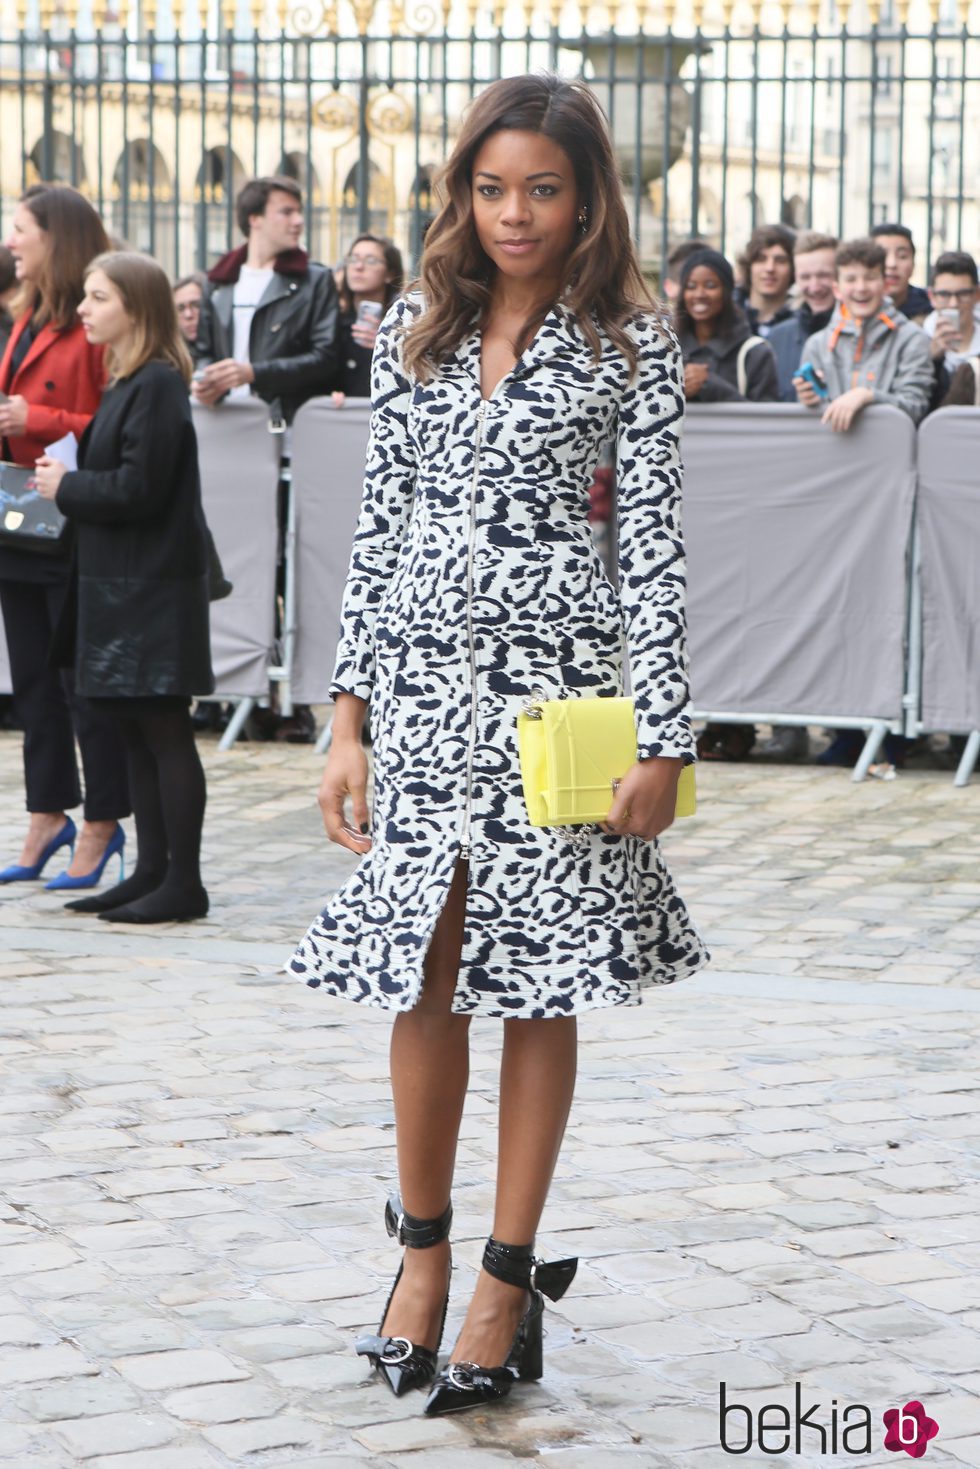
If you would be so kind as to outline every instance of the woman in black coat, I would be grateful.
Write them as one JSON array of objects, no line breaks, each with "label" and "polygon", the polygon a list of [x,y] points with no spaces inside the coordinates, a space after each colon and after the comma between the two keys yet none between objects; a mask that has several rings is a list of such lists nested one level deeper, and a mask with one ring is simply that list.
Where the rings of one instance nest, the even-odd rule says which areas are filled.
[{"label": "woman in black coat", "polygon": [[202,510],[196,441],[187,389],[192,365],[180,336],[169,281],[155,261],[130,251],[101,256],[90,266],[79,313],[90,341],[107,345],[113,375],[98,412],[82,440],[76,472],[46,457],[38,461],[38,486],[76,526],[74,584],[55,642],[56,657],[73,663],[78,689],[113,715],[125,737],[139,858],[133,876],[107,892],[66,905],[111,921],[148,923],[203,917],[209,900],[200,878],[199,859],[206,786],[190,722],[190,698],[213,690],[209,643],[207,530]]}]

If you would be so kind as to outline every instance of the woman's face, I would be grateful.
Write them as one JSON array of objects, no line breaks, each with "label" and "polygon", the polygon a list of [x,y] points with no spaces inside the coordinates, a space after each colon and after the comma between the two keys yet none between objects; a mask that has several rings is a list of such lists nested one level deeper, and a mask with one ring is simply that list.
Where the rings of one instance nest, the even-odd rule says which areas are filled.
[{"label": "woman's face", "polygon": [[132,333],[134,322],[126,309],[120,292],[103,271],[95,269],[86,278],[83,298],[78,308],[78,313],[84,327],[87,340],[92,344],[117,347]]},{"label": "woman's face", "polygon": [[691,271],[683,290],[684,305],[688,314],[694,322],[710,322],[715,320],[723,310],[725,297],[722,282],[716,273],[705,265],[699,265]]},{"label": "woman's face", "polygon": [[538,133],[504,128],[485,140],[474,159],[472,179],[472,203],[475,228],[483,250],[502,275],[520,279],[550,281],[560,277],[574,245],[581,203],[570,158],[555,142]]},{"label": "woman's face", "polygon": [[15,258],[17,280],[35,284],[40,278],[49,252],[50,244],[48,233],[40,226],[31,210],[22,202],[16,206],[10,236],[6,242]]},{"label": "woman's face", "polygon": [[373,241],[361,239],[355,242],[346,258],[344,267],[347,287],[353,296],[383,300],[385,288],[391,277],[388,270],[383,247]]},{"label": "woman's face", "polygon": [[174,300],[181,332],[187,341],[194,342],[197,336],[201,310],[202,292],[200,286],[194,282],[190,282],[174,291]]}]

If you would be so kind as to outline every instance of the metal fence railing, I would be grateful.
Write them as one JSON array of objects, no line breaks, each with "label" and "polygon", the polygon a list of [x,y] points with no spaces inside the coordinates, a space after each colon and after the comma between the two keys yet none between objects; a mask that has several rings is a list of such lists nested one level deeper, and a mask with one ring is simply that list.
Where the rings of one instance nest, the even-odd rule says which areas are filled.
[{"label": "metal fence railing", "polygon": [[695,230],[733,252],[756,223],[779,221],[852,235],[885,218],[900,217],[913,228],[922,254],[980,243],[980,31],[956,0],[868,0],[775,6],[722,4],[713,18],[694,0],[687,17],[672,3],[640,12],[614,1],[605,12],[574,4],[481,5],[392,0],[303,0],[294,8],[261,0],[208,0],[202,15],[176,0],[0,0],[0,228],[24,187],[40,178],[70,181],[87,191],[117,234],[154,253],[175,273],[209,261],[234,238],[233,197],[249,174],[282,171],[299,179],[308,197],[308,237],[315,256],[336,262],[354,232],[369,227],[394,236],[412,260],[433,207],[433,183],[468,99],[497,76],[545,67],[588,78],[609,114],[643,261],[655,273],[669,244]]}]

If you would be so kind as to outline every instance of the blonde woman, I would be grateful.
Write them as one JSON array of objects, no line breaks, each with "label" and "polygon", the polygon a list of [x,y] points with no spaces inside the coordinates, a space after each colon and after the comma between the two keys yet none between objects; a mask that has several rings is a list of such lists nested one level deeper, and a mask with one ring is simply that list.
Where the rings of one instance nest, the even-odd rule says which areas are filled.
[{"label": "blonde woman", "polygon": [[[334,674],[335,733],[319,796],[329,836],[362,859],[291,959],[292,970],[314,988],[395,1013],[390,1053],[401,1195],[388,1203],[387,1227],[407,1249],[377,1332],[357,1344],[396,1392],[432,1384],[425,1411],[432,1416],[494,1402],[542,1372],[542,1292],[557,1300],[573,1277],[576,1261],[540,1262],[532,1250],[575,1089],[577,1017],[602,1006],[629,1004],[696,969],[706,956],[654,840],[672,821],[680,767],[693,759],[686,670],[679,444],[684,402],[679,350],[642,285],[607,125],[587,86],[544,75],[497,81],[472,104],[445,172],[443,207],[427,234],[419,289],[394,305],[382,326],[374,353],[372,434]],[[527,698],[620,694],[624,639],[632,668],[639,758],[623,778],[603,824],[575,832],[530,826],[518,766],[515,718]],[[449,1363],[432,1385],[450,1285],[450,1191],[468,1076],[468,1030],[472,1016],[503,1020],[495,1212],[481,1272]],[[617,440],[620,593],[607,581],[588,532],[589,485],[605,444]],[[361,725],[371,698],[375,786],[370,818]]]},{"label": "blonde woman", "polygon": [[46,456],[38,460],[38,486],[76,526],[77,588],[56,635],[56,650],[73,665],[78,689],[115,719],[125,742],[138,846],[136,871],[116,888],[66,905],[112,922],[151,923],[204,917],[209,907],[199,867],[206,786],[190,723],[190,697],[213,690],[209,643],[207,533],[201,503],[196,440],[188,393],[192,362],[180,334],[169,278],[151,258],[132,251],[100,255],[89,267],[79,314],[88,342],[106,347],[111,379],[98,411],[81,441],[77,472]]}]

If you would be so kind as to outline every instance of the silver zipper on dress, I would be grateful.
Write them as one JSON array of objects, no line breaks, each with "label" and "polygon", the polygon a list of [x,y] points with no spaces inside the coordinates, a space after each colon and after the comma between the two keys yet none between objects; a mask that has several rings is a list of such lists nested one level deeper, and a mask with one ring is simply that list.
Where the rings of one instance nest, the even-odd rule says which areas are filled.
[{"label": "silver zipper on dress", "polygon": [[477,429],[473,473],[471,478],[466,579],[466,625],[470,670],[471,705],[470,718],[470,736],[467,754],[464,815],[460,838],[460,858],[467,861],[470,854],[470,834],[473,768],[477,733],[477,675],[473,633],[472,603],[473,599],[473,568],[475,541],[477,488],[484,423],[487,409],[487,400],[481,400],[477,416]]}]

